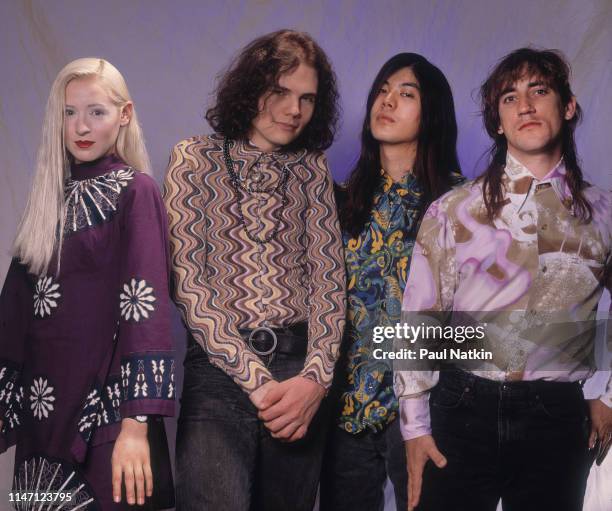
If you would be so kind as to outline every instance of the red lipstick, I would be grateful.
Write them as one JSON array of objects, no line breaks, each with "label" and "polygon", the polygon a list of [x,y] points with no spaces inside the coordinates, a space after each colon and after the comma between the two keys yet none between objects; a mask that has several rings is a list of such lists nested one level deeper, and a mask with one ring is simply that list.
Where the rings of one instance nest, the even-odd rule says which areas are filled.
[{"label": "red lipstick", "polygon": [[94,143],[93,141],[83,140],[79,140],[74,143],[80,148],[83,149],[91,147]]}]

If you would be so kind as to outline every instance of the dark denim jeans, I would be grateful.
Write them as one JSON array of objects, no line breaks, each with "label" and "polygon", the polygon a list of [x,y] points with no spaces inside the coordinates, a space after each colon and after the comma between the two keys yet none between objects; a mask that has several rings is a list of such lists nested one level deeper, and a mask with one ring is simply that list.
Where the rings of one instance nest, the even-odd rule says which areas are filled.
[{"label": "dark denim jeans", "polygon": [[384,484],[388,476],[393,483],[397,511],[407,510],[407,469],[404,445],[399,428],[399,419],[396,419],[381,432],[366,431],[357,435],[350,434],[333,424],[325,451],[321,479],[321,488],[320,511],[382,511],[384,507]]},{"label": "dark denim jeans", "polygon": [[447,457],[448,465],[440,470],[429,461],[425,468],[420,511],[494,511],[501,497],[504,511],[581,511],[586,483],[592,459],[588,450],[588,436],[589,430],[588,409],[579,384],[540,381],[526,382],[495,382],[457,370],[441,372],[439,384],[433,389],[430,399],[432,434],[440,451]]},{"label": "dark denim jeans", "polygon": [[[325,398],[304,439],[291,443],[284,443],[272,438],[257,416],[257,410],[250,401],[247,394],[221,370],[213,366],[200,346],[190,339],[185,364],[185,376],[177,434],[176,471],[176,483],[177,511],[312,511],[315,501],[327,423]],[[281,381],[297,375],[303,368],[304,358],[277,354],[269,367],[275,378]]]}]

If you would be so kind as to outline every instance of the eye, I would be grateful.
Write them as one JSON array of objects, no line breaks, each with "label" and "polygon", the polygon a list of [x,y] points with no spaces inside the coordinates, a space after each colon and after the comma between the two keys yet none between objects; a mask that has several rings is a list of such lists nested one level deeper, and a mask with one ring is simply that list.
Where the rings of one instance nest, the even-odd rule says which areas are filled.
[{"label": "eye", "polygon": [[316,100],[315,96],[303,96],[305,97],[300,98],[307,103],[312,104],[314,104]]},{"label": "eye", "polygon": [[75,112],[72,108],[66,108],[64,114],[65,112],[65,116],[68,117],[72,116],[76,113]]},{"label": "eye", "polygon": [[105,114],[105,111],[101,109],[95,109],[90,113],[94,116],[97,117],[101,116]]},{"label": "eye", "polygon": [[517,100],[515,95],[509,95],[502,98],[502,103],[507,104],[511,103]]},{"label": "eye", "polygon": [[284,89],[278,88],[272,90],[272,93],[279,96],[285,96],[287,93],[288,92]]},{"label": "eye", "polygon": [[387,94],[388,92],[388,88],[385,86],[381,87],[380,87],[378,91],[379,94]]},{"label": "eye", "polygon": [[535,89],[534,94],[543,96],[547,94],[548,94],[548,89],[543,87],[537,89]]},{"label": "eye", "polygon": [[413,98],[416,96],[413,93],[409,92],[403,92],[399,94],[403,97],[409,97]]}]

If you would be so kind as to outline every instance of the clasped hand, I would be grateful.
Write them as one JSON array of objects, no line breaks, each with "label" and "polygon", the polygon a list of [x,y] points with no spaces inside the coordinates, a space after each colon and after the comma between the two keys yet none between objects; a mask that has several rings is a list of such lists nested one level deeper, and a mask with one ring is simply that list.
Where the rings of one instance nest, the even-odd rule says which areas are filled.
[{"label": "clasped hand", "polygon": [[311,421],[317,410],[325,394],[325,390],[322,386],[307,378],[300,376],[296,376],[281,382],[273,380],[266,383],[251,393],[250,398],[252,402],[259,410],[258,416],[270,432],[272,437],[283,441],[292,442],[300,439],[305,436]]}]

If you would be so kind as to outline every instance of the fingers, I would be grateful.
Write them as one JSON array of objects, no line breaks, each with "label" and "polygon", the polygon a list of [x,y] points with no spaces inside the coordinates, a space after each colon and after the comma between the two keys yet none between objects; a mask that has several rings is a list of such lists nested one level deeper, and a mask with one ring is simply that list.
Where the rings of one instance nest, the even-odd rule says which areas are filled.
[{"label": "fingers", "polygon": [[143,468],[141,464],[138,464],[134,469],[134,475],[136,490],[136,496],[138,505],[144,505],[145,499],[145,478]]},{"label": "fingers", "polygon": [[271,433],[271,437],[282,440],[287,440],[291,438],[297,431],[301,426],[298,422],[291,422],[279,431],[275,433]]},{"label": "fingers", "polygon": [[119,503],[121,500],[121,485],[122,475],[121,466],[116,463],[112,463],[112,483],[113,499],[115,503]]},{"label": "fingers", "polygon": [[126,498],[127,502],[131,505],[135,504],[135,494],[134,483],[135,485],[134,469],[132,465],[125,465],[123,468],[123,476],[125,485],[126,493]]},{"label": "fingers", "polygon": [[435,445],[432,445],[428,451],[427,454],[434,463],[438,468],[444,468],[447,464],[447,460],[443,454],[439,451]]},{"label": "fingers", "polygon": [[285,394],[286,390],[280,383],[268,391],[265,395],[261,401],[260,411],[266,410],[280,401]]},{"label": "fingers", "polygon": [[144,464],[143,469],[145,478],[146,490],[146,496],[150,498],[153,494],[153,476],[151,466],[148,461]]},{"label": "fingers", "polygon": [[420,499],[422,484],[422,476],[424,464],[418,463],[409,470],[409,474],[408,501],[408,511],[412,511],[418,504]]},{"label": "fingers", "polygon": [[258,416],[262,421],[266,422],[270,422],[283,416],[287,414],[291,411],[291,407],[289,403],[285,402],[287,401],[282,399],[276,402],[273,406],[259,412]]},{"label": "fingers", "polygon": [[590,437],[589,435],[588,445],[589,449],[593,449],[595,446],[598,437],[597,430],[593,424],[591,427]]},{"label": "fingers", "polygon": [[273,437],[277,433],[284,429],[293,422],[294,422],[295,418],[293,418],[287,414],[286,414],[271,420],[273,421],[264,422],[265,427],[271,432]]},{"label": "fingers", "polygon": [[289,442],[293,442],[302,439],[306,435],[308,428],[306,425],[301,425],[295,432],[287,441]]}]

